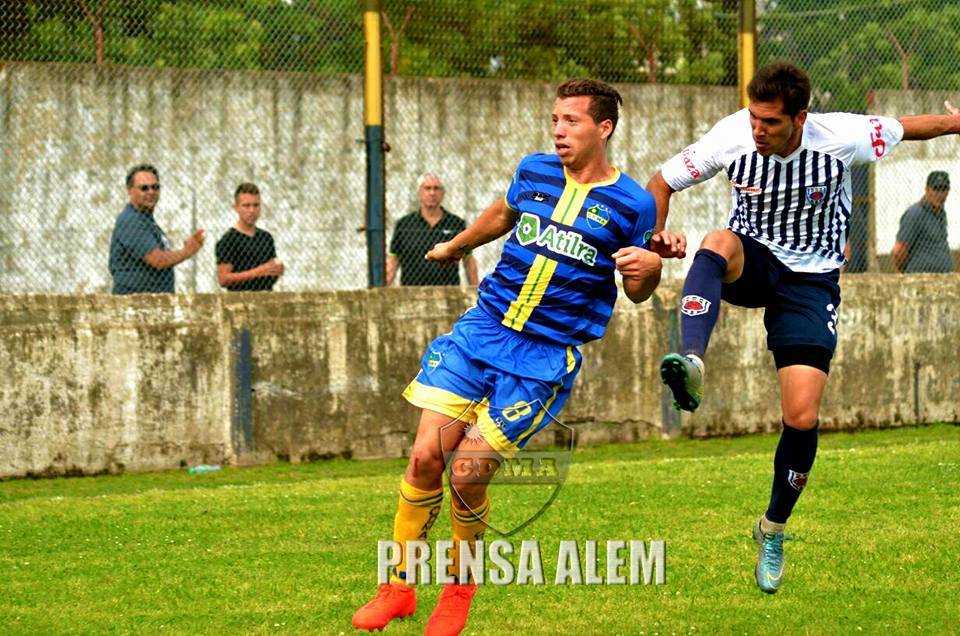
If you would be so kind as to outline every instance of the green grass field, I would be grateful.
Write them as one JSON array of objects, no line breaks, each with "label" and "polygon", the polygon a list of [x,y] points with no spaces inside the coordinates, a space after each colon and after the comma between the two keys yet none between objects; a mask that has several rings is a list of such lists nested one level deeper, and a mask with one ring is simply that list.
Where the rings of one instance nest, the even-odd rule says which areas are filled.
[{"label": "green grass field", "polygon": [[[818,462],[788,530],[796,538],[786,544],[787,571],[783,589],[771,597],[756,590],[752,577],[755,553],[749,527],[765,506],[776,437],[664,441],[578,450],[565,485],[554,505],[512,540],[538,539],[544,549],[547,586],[482,586],[464,634],[850,634],[957,633],[960,625],[960,426],[937,426],[821,436]],[[353,634],[349,617],[375,590],[376,540],[389,538],[402,460],[369,462],[337,461],[238,469],[193,476],[184,472],[44,480],[14,480],[0,483],[0,634]],[[667,584],[662,586],[556,586],[551,583],[559,540],[663,539],[667,546]],[[384,634],[421,634],[440,588],[433,585],[420,588],[420,607],[413,618],[391,624]],[[430,539],[448,539],[447,506]]]}]

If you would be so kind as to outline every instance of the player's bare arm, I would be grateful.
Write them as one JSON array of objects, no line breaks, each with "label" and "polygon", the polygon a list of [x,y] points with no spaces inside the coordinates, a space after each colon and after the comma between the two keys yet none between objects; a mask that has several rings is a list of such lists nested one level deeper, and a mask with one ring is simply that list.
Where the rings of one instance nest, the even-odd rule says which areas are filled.
[{"label": "player's bare arm", "polygon": [[933,114],[906,116],[899,119],[904,129],[904,140],[924,140],[950,134],[960,134],[960,109],[954,107],[950,101],[944,101],[944,107],[949,113],[945,115]]},{"label": "player's bare arm", "polygon": [[641,303],[650,297],[660,281],[662,268],[662,261],[660,256],[655,252],[636,246],[629,246],[620,249],[612,255],[617,270],[622,275],[624,290],[628,298],[635,303]]},{"label": "player's bare arm", "polygon": [[504,235],[515,225],[517,216],[515,211],[509,208],[502,197],[483,211],[477,219],[472,224],[449,241],[437,244],[425,255],[426,259],[448,264],[457,262],[469,251],[483,245]]},{"label": "player's bare arm", "polygon": [[655,227],[655,233],[664,230],[666,221],[668,215],[670,198],[674,192],[672,188],[665,181],[660,170],[658,170],[645,187],[653,196],[656,203],[657,215],[657,219]]}]

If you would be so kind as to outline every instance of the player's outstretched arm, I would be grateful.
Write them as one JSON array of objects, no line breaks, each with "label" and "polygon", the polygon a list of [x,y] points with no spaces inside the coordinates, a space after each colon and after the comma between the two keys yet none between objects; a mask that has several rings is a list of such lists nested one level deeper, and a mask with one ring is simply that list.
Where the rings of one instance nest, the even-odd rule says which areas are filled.
[{"label": "player's outstretched arm", "polygon": [[922,115],[904,116],[899,119],[904,129],[904,140],[924,140],[950,134],[960,134],[960,110],[952,105],[950,101],[945,101],[944,105],[949,114],[943,115],[930,114]]},{"label": "player's outstretched arm", "polygon": [[515,211],[509,208],[502,197],[483,211],[477,219],[472,224],[449,241],[437,244],[424,256],[428,260],[432,260],[444,263],[454,263],[459,261],[467,252],[498,238],[506,233],[515,225],[517,216]]},{"label": "player's outstretched arm", "polygon": [[628,298],[635,303],[642,302],[650,297],[660,282],[662,267],[661,257],[657,253],[635,246],[629,246],[620,249],[612,255],[616,268],[622,274],[624,290]]},{"label": "player's outstretched arm", "polygon": [[661,232],[665,227],[669,209],[670,198],[674,191],[665,181],[659,169],[656,174],[652,177],[646,186],[646,188],[654,197],[656,203],[657,215],[656,225],[654,232]]}]

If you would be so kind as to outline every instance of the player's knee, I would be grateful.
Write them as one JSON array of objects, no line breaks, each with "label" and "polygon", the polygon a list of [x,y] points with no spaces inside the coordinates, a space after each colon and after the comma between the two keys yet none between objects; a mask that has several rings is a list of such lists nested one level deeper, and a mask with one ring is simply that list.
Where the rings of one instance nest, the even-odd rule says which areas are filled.
[{"label": "player's knee", "polygon": [[708,249],[722,255],[728,251],[730,241],[735,239],[729,231],[721,230],[715,230],[707,233],[701,242],[700,249]]},{"label": "player's knee", "polygon": [[427,444],[421,444],[415,443],[410,455],[408,466],[408,474],[415,479],[425,481],[441,481],[444,467],[442,453],[439,448],[433,448]]},{"label": "player's knee", "polygon": [[796,408],[788,408],[784,409],[783,418],[784,422],[792,428],[803,431],[807,431],[812,429],[817,426],[818,420],[818,414],[816,410],[808,407],[800,407]]}]

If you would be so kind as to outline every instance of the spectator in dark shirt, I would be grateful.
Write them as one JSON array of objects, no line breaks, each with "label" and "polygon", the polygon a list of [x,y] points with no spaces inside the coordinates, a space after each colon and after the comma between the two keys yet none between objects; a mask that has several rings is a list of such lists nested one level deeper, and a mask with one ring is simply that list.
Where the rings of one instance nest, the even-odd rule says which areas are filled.
[{"label": "spectator in dark shirt", "polygon": [[[386,267],[386,285],[392,285],[399,267],[400,273],[400,284],[405,286],[416,285],[458,285],[460,281],[457,267],[426,260],[425,255],[436,244],[448,241],[466,228],[465,221],[449,212],[441,206],[444,194],[444,188],[439,178],[432,174],[424,174],[418,180],[419,210],[410,213],[397,221],[391,242]],[[475,258],[468,253],[462,260],[469,285],[475,286],[479,283]]]},{"label": "spectator in dark shirt", "polygon": [[946,212],[944,206],[950,187],[949,174],[944,171],[933,171],[928,176],[925,192],[922,199],[908,208],[901,218],[900,226],[893,249],[892,255],[897,271],[908,273],[941,273],[953,271],[953,264],[948,241]]},{"label": "spectator in dark shirt", "polygon": [[109,262],[109,269],[113,280],[112,293],[116,295],[139,293],[175,293],[175,279],[173,267],[196,254],[204,243],[204,229],[197,229],[184,243],[183,249],[171,250],[165,235],[156,222],[153,213],[160,196],[160,183],[157,169],[150,164],[139,164],[128,172],[126,179],[129,201],[116,220],[111,239]]},{"label": "spectator in dark shirt", "polygon": [[256,185],[249,183],[242,183],[236,188],[234,208],[238,215],[237,223],[224,234],[216,244],[216,257],[218,269],[218,284],[230,291],[269,291],[284,272],[284,265],[277,259],[273,237],[270,233],[255,226],[261,213],[260,192]]}]

